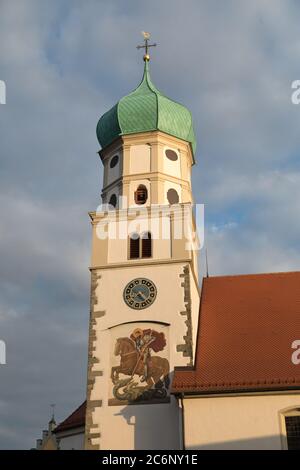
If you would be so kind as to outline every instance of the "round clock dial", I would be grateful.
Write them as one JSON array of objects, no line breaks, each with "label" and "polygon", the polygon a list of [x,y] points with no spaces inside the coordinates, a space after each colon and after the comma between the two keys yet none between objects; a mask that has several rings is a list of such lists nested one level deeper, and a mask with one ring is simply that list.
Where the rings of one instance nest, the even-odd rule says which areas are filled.
[{"label": "round clock dial", "polygon": [[124,290],[123,294],[125,303],[131,308],[140,310],[149,307],[153,303],[155,299],[157,294],[157,290],[155,284],[151,281],[147,279],[143,278],[137,278],[128,283]]}]

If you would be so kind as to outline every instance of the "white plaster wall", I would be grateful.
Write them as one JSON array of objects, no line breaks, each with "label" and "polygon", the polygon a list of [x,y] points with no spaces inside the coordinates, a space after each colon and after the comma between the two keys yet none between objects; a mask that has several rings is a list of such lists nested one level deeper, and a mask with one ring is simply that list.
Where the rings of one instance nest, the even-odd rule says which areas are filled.
[{"label": "white plaster wall", "polygon": [[178,409],[176,401],[172,398],[172,404],[134,405],[123,407],[113,406],[109,407],[107,411],[101,414],[101,423],[102,435],[100,440],[101,450],[118,450],[116,449],[129,450],[136,449],[153,450],[180,449],[178,419]]},{"label": "white plaster wall", "polygon": [[[120,151],[112,153],[107,159],[105,166],[106,176],[106,185],[110,184],[114,181],[121,176],[121,164],[122,152],[120,149]],[[118,163],[114,168],[110,168],[110,163],[111,159],[116,155],[118,155],[119,159]]]},{"label": "white plaster wall", "polygon": [[59,446],[60,450],[83,450],[84,448],[84,429],[81,433],[67,436],[61,437],[58,436],[60,440],[60,442]]},{"label": "white plaster wall", "polygon": [[181,186],[172,182],[168,181],[165,181],[164,184],[164,200],[163,204],[169,204],[167,197],[167,194],[168,190],[172,188],[176,190],[179,196],[179,203],[183,202],[182,201],[181,190]]},{"label": "white plaster wall", "polygon": [[158,260],[163,259],[167,259],[171,258],[171,237],[170,218],[167,216],[160,217],[152,217],[150,227],[153,234],[153,258]]},{"label": "white plaster wall", "polygon": [[[168,147],[164,147],[162,151],[162,155],[159,157],[162,159],[163,163],[163,172],[166,174],[179,178],[181,178],[181,158],[179,150],[175,148]],[[172,161],[165,155],[165,151],[169,149],[175,151],[178,156],[178,158],[176,161]]]},{"label": "white plaster wall", "polygon": [[188,180],[191,185],[192,180],[191,182],[191,179],[192,174],[191,172],[191,168],[188,164],[186,160],[186,171]]},{"label": "white plaster wall", "polygon": [[[100,444],[101,449],[178,449],[180,445],[179,438],[178,409],[176,400],[172,397],[171,403],[167,404],[108,406],[111,388],[111,363],[110,359],[111,345],[111,337],[110,328],[123,323],[132,322],[129,329],[134,329],[135,323],[148,322],[163,322],[169,324],[169,360],[172,379],[174,367],[187,365],[189,358],[184,357],[182,353],[177,351],[176,346],[183,343],[183,337],[186,333],[185,317],[179,313],[185,310],[183,279],[180,275],[183,271],[183,264],[170,264],[138,267],[136,266],[101,270],[97,271],[101,277],[96,289],[97,305],[97,310],[105,311],[105,315],[96,320],[96,338],[94,356],[99,359],[99,363],[94,364],[93,371],[103,371],[103,375],[96,377],[95,384],[91,393],[91,400],[102,400],[104,404],[93,411],[93,423],[100,426],[101,438],[95,438],[91,444]],[[148,308],[139,311],[132,309],[125,304],[123,298],[123,291],[128,282],[137,277],[145,277],[153,281],[157,288],[157,297],[154,303]]]},{"label": "white plaster wall", "polygon": [[[113,233],[112,231],[108,241],[108,263],[115,263],[124,262],[128,261],[129,255],[129,247],[128,238],[131,233],[136,232],[140,234],[149,231],[152,233],[152,259],[158,260],[165,259],[169,259],[171,255],[170,224],[170,219],[164,216],[163,220],[159,217],[154,217],[148,218],[140,218],[135,222],[130,222],[124,221],[116,222],[116,232],[115,230],[116,238],[113,237]],[[162,223],[164,224],[162,231]]]},{"label": "white plaster wall", "polygon": [[[176,324],[170,337],[170,342],[172,336],[174,353],[178,354],[177,359],[181,361],[185,364],[186,359],[182,359],[182,353],[176,353],[176,345],[182,343],[186,328],[184,323],[185,319],[182,315],[175,315],[186,309],[185,308],[183,289],[181,286],[183,280],[180,276],[183,272],[183,264],[177,263],[172,264],[159,264],[144,266],[135,265],[118,268],[114,268],[101,270],[101,279],[98,284],[96,291],[96,295],[98,299],[97,310],[104,310],[108,313],[101,320],[101,328],[106,329],[124,322],[138,321],[153,321],[171,323]],[[157,298],[153,305],[141,311],[137,311],[127,306],[123,300],[123,291],[128,282],[136,277],[146,277],[153,281],[157,287]]]},{"label": "white plaster wall", "polygon": [[128,241],[127,239],[119,240],[115,240],[111,238],[108,241],[108,263],[115,263],[124,262],[128,261]]},{"label": "white plaster wall", "polygon": [[281,435],[281,423],[279,412],[287,407],[300,407],[300,394],[274,395],[239,396],[233,397],[185,398],[184,403],[186,449],[231,449],[238,450],[265,449],[282,450]]},{"label": "white plaster wall", "polygon": [[105,203],[108,204],[110,200],[111,195],[114,194],[116,195],[117,199],[117,203],[116,208],[120,207],[119,206],[119,188],[117,184],[109,190],[106,194]]},{"label": "white plaster wall", "polygon": [[130,174],[133,175],[133,174],[148,173],[151,171],[151,146],[146,144],[140,145],[132,145],[130,148]]}]

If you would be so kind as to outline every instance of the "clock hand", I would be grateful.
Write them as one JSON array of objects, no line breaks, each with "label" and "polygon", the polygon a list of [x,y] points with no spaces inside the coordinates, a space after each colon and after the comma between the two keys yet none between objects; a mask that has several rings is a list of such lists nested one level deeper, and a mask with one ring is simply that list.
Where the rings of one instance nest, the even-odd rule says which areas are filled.
[{"label": "clock hand", "polygon": [[138,293],[133,293],[134,299],[138,296],[139,296],[143,299],[141,300],[146,300],[146,298],[144,294],[140,291],[136,292]]},{"label": "clock hand", "polygon": [[146,300],[146,296],[140,291],[139,292],[140,297],[141,296],[143,300]]}]

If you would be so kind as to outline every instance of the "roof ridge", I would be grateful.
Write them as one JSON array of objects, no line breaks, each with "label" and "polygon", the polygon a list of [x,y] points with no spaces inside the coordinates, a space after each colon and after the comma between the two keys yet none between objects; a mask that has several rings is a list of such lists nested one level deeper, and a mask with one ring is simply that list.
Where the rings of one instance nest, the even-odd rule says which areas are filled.
[{"label": "roof ridge", "polygon": [[163,95],[163,93],[159,90],[157,88],[152,81],[150,75],[149,66],[147,60],[145,63],[145,69],[144,73],[147,84],[150,89],[154,94]]},{"label": "roof ridge", "polygon": [[293,387],[300,390],[300,370],[296,370],[293,358],[293,345],[300,327],[299,307],[300,303],[300,271],[236,275],[203,278],[203,282],[199,309],[197,338],[194,367],[188,370],[175,370],[173,381],[173,391],[186,393],[197,392],[209,392],[220,393],[232,390],[241,392],[258,390],[265,391],[278,389],[287,390]]},{"label": "roof ridge", "polygon": [[[181,381],[177,378],[175,387],[177,391],[180,387],[184,387],[186,389],[198,387],[197,388],[225,387],[236,386],[263,385],[279,385],[283,384],[288,385],[293,384],[297,385],[300,384],[300,379],[296,377],[284,378],[275,378],[269,379],[245,380],[233,381],[213,381],[192,383],[185,383],[182,379]],[[193,371],[196,376],[196,371],[186,370],[186,371],[182,370],[179,372],[185,374],[189,374]]]},{"label": "roof ridge", "polygon": [[72,419],[81,408],[85,408],[86,404],[86,400],[80,405],[69,415],[62,421],[58,424],[54,431],[54,432],[58,432],[65,429],[73,427],[78,427],[82,425],[81,423],[81,419],[78,420],[80,421],[78,424],[78,422],[74,424],[74,422],[72,422]]},{"label": "roof ridge", "polygon": [[208,277],[203,277],[203,281],[208,280],[214,279],[218,279],[243,278],[260,277],[273,276],[282,276],[289,275],[300,274],[300,271],[280,271],[278,272],[271,272],[257,273],[237,274],[221,275],[217,275],[213,276],[211,275]]}]

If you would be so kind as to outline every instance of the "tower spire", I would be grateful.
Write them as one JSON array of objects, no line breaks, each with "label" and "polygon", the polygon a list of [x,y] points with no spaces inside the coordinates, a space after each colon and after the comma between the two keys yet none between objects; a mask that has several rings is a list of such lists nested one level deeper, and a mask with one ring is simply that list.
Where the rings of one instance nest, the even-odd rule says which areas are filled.
[{"label": "tower spire", "polygon": [[50,415],[51,413],[51,420],[49,421],[55,421],[55,408],[56,404],[50,404],[51,411]]},{"label": "tower spire", "polygon": [[143,30],[142,34],[144,39],[144,43],[143,45],[139,45],[138,44],[137,49],[141,49],[143,48],[145,49],[145,53],[143,57],[143,59],[146,63],[147,62],[150,60],[149,49],[151,47],[156,47],[157,45],[156,43],[150,44],[149,43],[150,37],[150,33],[148,32],[144,32]]}]

